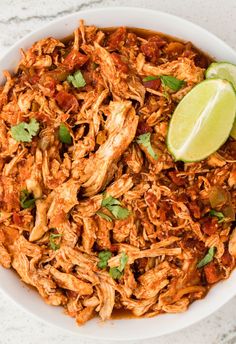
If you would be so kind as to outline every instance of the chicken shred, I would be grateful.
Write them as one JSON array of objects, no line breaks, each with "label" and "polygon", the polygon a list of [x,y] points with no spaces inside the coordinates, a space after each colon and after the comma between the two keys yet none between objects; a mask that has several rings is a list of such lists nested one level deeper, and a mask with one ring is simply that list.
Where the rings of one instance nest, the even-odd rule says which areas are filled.
[{"label": "chicken shred", "polygon": [[[172,38],[154,33],[142,36],[134,30],[122,27],[111,31],[85,25],[81,20],[80,27],[74,31],[74,39],[60,41],[52,37],[40,40],[26,51],[21,50],[22,58],[14,75],[4,71],[6,82],[0,89],[0,170],[0,265],[14,269],[23,282],[35,288],[47,304],[64,307],[66,314],[75,318],[78,325],[84,324],[97,315],[104,321],[112,318],[114,310],[130,311],[136,316],[150,317],[163,313],[184,312],[191,303],[205,296],[212,284],[228,277],[235,266],[236,248],[235,212],[236,204],[236,142],[231,138],[216,152],[201,162],[191,163],[175,162],[165,145],[170,116],[179,102],[195,85],[203,80],[205,71],[211,61],[189,43],[177,42]],[[11,128],[24,122],[31,125],[33,119],[38,123],[39,129],[32,132],[31,139],[18,140]],[[164,75],[185,81],[177,91],[164,86],[159,78]],[[214,247],[214,253],[207,265],[199,267],[199,263]],[[152,150],[138,140],[139,135],[149,135]]]}]

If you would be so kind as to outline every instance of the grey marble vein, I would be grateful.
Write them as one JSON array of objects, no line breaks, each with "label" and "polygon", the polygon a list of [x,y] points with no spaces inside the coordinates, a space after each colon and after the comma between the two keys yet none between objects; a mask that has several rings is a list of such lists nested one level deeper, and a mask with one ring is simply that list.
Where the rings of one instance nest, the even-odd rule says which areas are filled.
[{"label": "grey marble vein", "polygon": [[[39,21],[48,20],[52,20],[59,17],[63,16],[79,11],[83,10],[89,7],[92,7],[96,5],[101,4],[103,0],[90,0],[92,1],[85,2],[78,5],[69,7],[63,10],[57,11],[56,13],[52,14],[33,15],[25,16],[27,17],[12,16],[8,18],[6,18],[0,19],[0,24],[4,24],[8,25],[13,24],[11,23],[17,24],[28,21],[41,20]],[[27,11],[27,8],[23,7],[24,11]]]}]

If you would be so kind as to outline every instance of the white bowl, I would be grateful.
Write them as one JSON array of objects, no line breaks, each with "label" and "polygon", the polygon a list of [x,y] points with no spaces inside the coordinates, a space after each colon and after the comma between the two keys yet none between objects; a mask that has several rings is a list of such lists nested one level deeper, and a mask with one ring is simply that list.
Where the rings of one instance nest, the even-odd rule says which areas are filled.
[{"label": "white bowl", "polygon": [[[97,319],[88,322],[85,326],[81,327],[77,326],[74,319],[63,314],[62,308],[47,306],[37,293],[22,283],[16,274],[12,271],[0,268],[0,288],[18,304],[42,320],[70,331],[81,336],[99,339],[128,340],[134,340],[160,336],[166,334],[182,329],[200,320],[214,312],[236,294],[236,271],[234,271],[229,279],[219,283],[211,289],[208,295],[202,300],[194,302],[185,313],[175,314],[166,314],[151,318],[111,320],[103,324]],[[75,13],[52,22],[39,30],[25,37],[15,44],[0,60],[0,70],[8,69],[13,72],[20,58],[19,49],[30,47],[35,41],[48,36],[53,36],[58,38],[62,38],[70,34],[78,25],[79,19],[85,19],[86,24],[92,24],[104,27],[121,26],[125,26],[150,29],[158,31],[190,41],[199,48],[208,53],[217,59],[236,63],[236,54],[231,48],[218,38],[212,34],[198,26],[178,17],[166,13],[138,8],[125,8],[120,7],[114,8],[96,9]],[[1,76],[0,83],[5,79]]]}]

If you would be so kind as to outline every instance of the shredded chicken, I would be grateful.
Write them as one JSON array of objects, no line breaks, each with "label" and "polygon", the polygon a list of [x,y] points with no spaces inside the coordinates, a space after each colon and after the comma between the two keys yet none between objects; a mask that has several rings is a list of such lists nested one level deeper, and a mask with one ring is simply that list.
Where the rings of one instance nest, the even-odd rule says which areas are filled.
[{"label": "shredded chicken", "polygon": [[[136,316],[152,316],[162,313],[184,312],[193,301],[204,297],[213,284],[229,276],[235,265],[236,249],[235,209],[236,205],[236,145],[232,137],[215,153],[199,163],[175,162],[165,145],[169,120],[177,104],[194,85],[202,81],[210,60],[189,43],[182,43],[158,34],[140,36],[138,32],[122,27],[112,31],[86,26],[81,22],[79,29],[75,30],[73,39],[62,41],[52,38],[42,39],[24,52],[15,75],[5,72],[6,82],[0,89],[0,170],[0,200],[1,204],[0,223],[0,264],[5,268],[13,268],[25,283],[34,287],[48,305],[60,306],[81,325],[98,314],[102,320],[111,319],[114,309],[129,310]],[[22,123],[29,125],[34,119],[38,125],[34,132],[21,134],[29,137],[25,141],[16,137],[12,128]],[[162,84],[160,76],[171,76],[183,81],[177,91]],[[139,139],[142,134],[150,138],[150,146]],[[201,266],[204,256],[209,260]]]}]

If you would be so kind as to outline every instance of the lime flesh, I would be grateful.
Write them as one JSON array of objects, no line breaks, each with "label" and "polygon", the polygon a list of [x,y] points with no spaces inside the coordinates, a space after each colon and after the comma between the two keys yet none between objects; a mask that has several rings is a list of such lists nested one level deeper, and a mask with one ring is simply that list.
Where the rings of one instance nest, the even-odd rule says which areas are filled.
[{"label": "lime flesh", "polygon": [[234,121],[236,112],[236,97],[233,86],[228,81],[220,79],[210,79],[200,83],[191,90],[181,101],[176,108],[172,116],[169,127],[167,138],[167,145],[169,150],[176,160],[191,162],[202,160],[217,150],[227,139],[230,134]]},{"label": "lime flesh", "polygon": [[[212,63],[209,67],[206,72],[206,77],[207,79],[214,78],[219,78],[224,79],[232,83],[233,86],[236,92],[236,65],[230,63],[224,62],[219,62],[217,63]],[[233,126],[233,127],[233,128],[230,134],[235,140],[236,138],[236,120]]]}]

